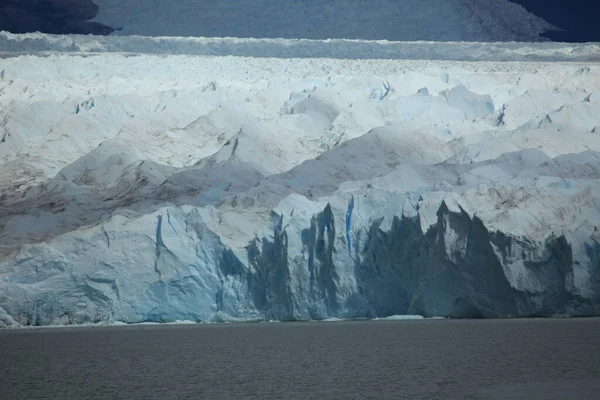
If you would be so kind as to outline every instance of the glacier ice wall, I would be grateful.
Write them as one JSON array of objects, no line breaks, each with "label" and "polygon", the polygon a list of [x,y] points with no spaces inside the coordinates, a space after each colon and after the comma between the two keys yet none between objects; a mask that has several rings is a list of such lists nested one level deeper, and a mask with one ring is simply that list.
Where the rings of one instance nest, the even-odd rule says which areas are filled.
[{"label": "glacier ice wall", "polygon": [[426,61],[295,59],[100,54],[51,56],[22,56],[2,59],[0,77],[0,324],[5,326],[63,324],[95,322],[283,320],[374,317],[402,314],[459,317],[502,317],[600,314],[600,68],[589,63],[481,63]]}]

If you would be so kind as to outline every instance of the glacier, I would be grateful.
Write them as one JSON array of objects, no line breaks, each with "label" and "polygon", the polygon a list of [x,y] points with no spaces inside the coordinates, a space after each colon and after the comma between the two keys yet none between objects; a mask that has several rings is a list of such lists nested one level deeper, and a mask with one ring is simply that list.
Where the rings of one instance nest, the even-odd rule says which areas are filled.
[{"label": "glacier", "polygon": [[[467,44],[399,43],[398,48],[411,49],[423,59],[405,59],[392,42],[374,43],[374,51],[390,55],[379,59],[347,59],[339,51],[369,42],[260,40],[258,47],[237,39],[132,38],[136,48],[124,48],[124,38],[0,34],[0,41],[7,50],[0,62],[0,326],[196,321],[301,320],[392,317],[405,314],[432,317],[600,316],[600,67],[595,61],[598,44]],[[483,61],[461,60],[456,48],[482,56]],[[272,56],[286,46],[295,58]],[[312,47],[328,53],[319,58],[308,58]],[[166,39],[178,51],[161,53]],[[220,45],[223,55],[203,53]],[[199,52],[184,52],[200,43]],[[262,52],[248,57],[247,48]]]}]

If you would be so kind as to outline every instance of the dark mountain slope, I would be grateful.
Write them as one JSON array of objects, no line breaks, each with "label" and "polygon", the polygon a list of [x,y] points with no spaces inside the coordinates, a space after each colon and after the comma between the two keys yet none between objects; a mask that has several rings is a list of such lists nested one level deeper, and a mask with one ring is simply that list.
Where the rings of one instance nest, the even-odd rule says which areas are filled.
[{"label": "dark mountain slope", "polygon": [[596,0],[509,0],[513,2],[521,5],[529,11],[542,18],[551,24],[561,29],[562,31],[547,32],[543,36],[558,42],[600,42],[600,3]]},{"label": "dark mountain slope", "polygon": [[91,0],[0,0],[0,30],[16,33],[38,32],[57,34],[65,34],[69,33],[107,35],[113,32],[113,28],[89,20],[95,17],[98,11],[98,6]]}]

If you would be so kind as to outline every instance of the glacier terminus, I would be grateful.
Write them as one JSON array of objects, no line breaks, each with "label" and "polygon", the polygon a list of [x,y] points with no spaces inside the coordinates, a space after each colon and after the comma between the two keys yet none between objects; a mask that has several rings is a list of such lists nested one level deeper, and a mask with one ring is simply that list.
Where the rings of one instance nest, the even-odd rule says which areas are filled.
[{"label": "glacier terminus", "polygon": [[[367,42],[333,41],[256,40],[250,48],[242,39],[126,39],[0,33],[0,41],[8,51],[0,61],[0,326],[193,321],[303,320],[337,318],[383,318],[398,314],[438,317],[599,316],[600,312],[600,70],[597,45],[534,44],[492,44],[372,43],[373,57],[358,60],[335,55]],[[483,60],[475,62],[457,54],[466,49]],[[163,43],[170,40],[176,54],[163,51]],[[312,47],[323,56],[306,58]],[[401,49],[420,56],[403,58]]]}]

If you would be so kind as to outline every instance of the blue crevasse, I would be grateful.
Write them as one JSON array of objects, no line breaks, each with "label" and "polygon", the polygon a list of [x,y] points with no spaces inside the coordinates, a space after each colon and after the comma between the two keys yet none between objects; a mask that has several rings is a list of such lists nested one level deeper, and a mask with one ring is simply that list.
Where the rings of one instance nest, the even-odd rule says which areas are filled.
[{"label": "blue crevasse", "polygon": [[351,240],[350,235],[351,225],[352,215],[354,207],[354,197],[353,195],[349,201],[345,219],[346,231],[346,235],[347,246],[348,252],[351,253]]}]

